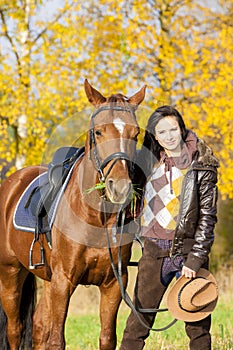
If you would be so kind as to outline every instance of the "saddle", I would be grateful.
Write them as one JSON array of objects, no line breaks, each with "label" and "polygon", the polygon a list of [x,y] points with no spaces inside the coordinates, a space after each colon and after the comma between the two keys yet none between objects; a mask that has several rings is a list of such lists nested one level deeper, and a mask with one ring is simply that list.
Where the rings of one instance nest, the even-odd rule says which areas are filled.
[{"label": "saddle", "polygon": [[84,147],[80,148],[72,147],[62,147],[57,150],[53,156],[52,161],[48,165],[47,178],[44,182],[33,189],[26,201],[23,208],[28,208],[35,218],[35,228],[34,239],[31,246],[30,253],[29,264],[31,269],[44,265],[44,256],[43,247],[41,247],[41,262],[38,264],[33,264],[32,259],[33,246],[37,242],[39,242],[39,234],[45,234],[50,250],[52,247],[51,226],[48,219],[48,214],[50,210],[70,171],[75,162],[84,154]]}]

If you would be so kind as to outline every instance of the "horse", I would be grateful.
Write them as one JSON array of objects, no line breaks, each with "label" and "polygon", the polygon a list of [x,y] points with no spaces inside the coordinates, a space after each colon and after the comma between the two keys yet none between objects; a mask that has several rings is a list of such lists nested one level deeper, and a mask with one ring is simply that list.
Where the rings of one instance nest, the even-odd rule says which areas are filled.
[{"label": "horse", "polygon": [[[49,167],[42,165],[25,167],[17,171],[4,180],[0,189],[0,290],[1,296],[0,319],[0,350],[9,349],[61,350],[65,348],[64,328],[71,296],[78,285],[97,285],[100,291],[100,315],[101,327],[99,341],[99,350],[112,350],[116,348],[116,322],[117,314],[122,298],[122,293],[113,268],[119,262],[119,244],[121,248],[121,273],[123,288],[127,287],[127,267],[130,261],[133,233],[125,225],[123,235],[119,234],[118,221],[123,209],[130,206],[133,191],[132,174],[132,165],[136,150],[136,145],[139,128],[135,114],[137,107],[144,100],[146,85],[129,98],[120,93],[105,97],[85,79],[84,88],[88,100],[95,107],[86,136],[83,155],[76,160],[69,179],[60,200],[51,230],[52,248],[48,243],[45,234],[40,234],[33,247],[33,267],[27,255],[32,246],[33,236],[31,232],[19,232],[13,223],[13,218],[18,202],[28,185],[40,175],[47,172]],[[36,278],[43,279],[43,290],[39,302],[36,301]],[[43,249],[43,263],[34,263],[41,258],[41,249]],[[127,216],[131,216],[130,209]]]}]

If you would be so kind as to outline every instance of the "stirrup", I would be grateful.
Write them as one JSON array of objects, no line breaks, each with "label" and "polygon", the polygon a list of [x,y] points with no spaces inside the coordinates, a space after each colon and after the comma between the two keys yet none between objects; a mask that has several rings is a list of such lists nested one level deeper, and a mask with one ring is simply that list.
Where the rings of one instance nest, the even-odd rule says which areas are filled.
[{"label": "stirrup", "polygon": [[[34,238],[31,245],[29,253],[29,269],[31,270],[36,269],[45,265],[45,258],[44,249],[41,242],[40,242],[38,238],[34,237]],[[40,246],[40,262],[38,263],[33,263],[33,249],[36,242],[38,242]]]}]

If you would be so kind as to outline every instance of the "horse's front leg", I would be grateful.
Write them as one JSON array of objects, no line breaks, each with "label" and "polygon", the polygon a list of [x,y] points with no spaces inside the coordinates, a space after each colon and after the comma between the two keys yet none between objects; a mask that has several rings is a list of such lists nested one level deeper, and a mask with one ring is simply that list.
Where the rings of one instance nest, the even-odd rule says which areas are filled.
[{"label": "horse's front leg", "polygon": [[[100,310],[101,330],[99,342],[99,346],[100,350],[115,350],[117,342],[116,333],[116,323],[117,315],[121,300],[122,299],[120,289],[118,282],[114,279],[111,283],[106,286],[101,284],[100,289],[101,296],[100,303]],[[126,274],[123,278],[123,283],[125,287],[127,283],[127,277]]]},{"label": "horse's front leg", "polygon": [[63,272],[62,268],[57,267],[53,272],[50,288],[50,316],[51,324],[50,333],[46,349],[51,350],[65,350],[65,342],[64,331],[65,323],[67,315],[68,308],[71,295],[75,288],[71,284]]}]

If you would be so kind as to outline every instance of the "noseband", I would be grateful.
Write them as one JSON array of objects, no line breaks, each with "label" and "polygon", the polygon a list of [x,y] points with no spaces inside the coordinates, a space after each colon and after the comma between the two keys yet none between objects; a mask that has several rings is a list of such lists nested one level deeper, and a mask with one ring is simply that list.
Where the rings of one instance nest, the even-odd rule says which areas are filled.
[{"label": "noseband", "polygon": [[[94,131],[94,118],[101,112],[105,110],[109,110],[122,111],[130,113],[134,115],[135,117],[135,115],[132,109],[126,107],[120,106],[102,106],[92,115],[91,119],[90,140],[90,149],[92,148],[92,144],[94,145],[94,149],[93,151],[96,168],[100,176],[100,181],[105,181],[111,170],[118,160],[126,160],[129,167],[129,163],[130,165],[129,169],[130,171],[132,163],[129,156],[124,152],[115,152],[108,156],[103,160],[101,160],[100,155],[99,157],[97,146],[96,139]],[[104,168],[112,161],[113,161],[111,165],[106,174],[104,174]]]}]

